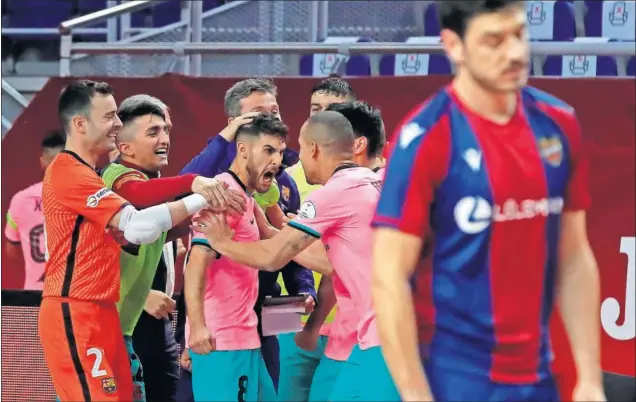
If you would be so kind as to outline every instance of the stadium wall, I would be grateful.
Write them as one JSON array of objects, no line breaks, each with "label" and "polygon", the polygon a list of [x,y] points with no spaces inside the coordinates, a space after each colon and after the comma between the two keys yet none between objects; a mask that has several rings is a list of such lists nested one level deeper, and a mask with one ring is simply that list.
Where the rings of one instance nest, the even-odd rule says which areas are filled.
[{"label": "stadium wall", "polygon": [[[533,78],[530,84],[548,91],[574,106],[577,111],[592,162],[591,183],[593,206],[588,216],[589,236],[601,270],[603,314],[599,312],[603,341],[603,367],[606,371],[634,376],[636,366],[635,357],[634,320],[636,253],[635,249],[636,163],[635,87],[633,81],[613,79],[543,79]],[[237,80],[224,78],[198,78],[167,75],[153,78],[104,78],[114,87],[118,101],[137,93],[146,93],[159,97],[171,107],[174,127],[168,175],[176,174],[205,144],[206,139],[227,125],[223,110],[223,93]],[[62,87],[72,79],[52,78],[15,123],[2,144],[2,226],[11,196],[20,189],[41,179],[42,174],[38,166],[39,141],[46,132],[59,126],[56,114],[57,99]],[[382,108],[387,130],[391,131],[408,110],[447,83],[449,77],[387,77],[350,79],[360,98]],[[283,119],[291,127],[290,146],[297,147],[297,133],[309,111],[308,102],[310,90],[316,79],[304,78],[282,78],[276,80]],[[556,353],[555,371],[559,376],[564,395],[568,395],[575,381],[571,356],[559,318],[555,315],[553,325],[553,341]],[[2,288],[20,288],[24,278],[20,268],[2,265]]]}]

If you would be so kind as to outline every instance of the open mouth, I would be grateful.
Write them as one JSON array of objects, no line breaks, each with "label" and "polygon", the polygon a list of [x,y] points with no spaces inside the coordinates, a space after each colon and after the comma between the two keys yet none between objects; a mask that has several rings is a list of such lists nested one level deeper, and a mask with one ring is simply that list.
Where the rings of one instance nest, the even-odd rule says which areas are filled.
[{"label": "open mouth", "polygon": [[168,154],[168,149],[166,148],[160,148],[156,150],[155,149],[155,154],[161,157],[162,158],[167,158]]}]

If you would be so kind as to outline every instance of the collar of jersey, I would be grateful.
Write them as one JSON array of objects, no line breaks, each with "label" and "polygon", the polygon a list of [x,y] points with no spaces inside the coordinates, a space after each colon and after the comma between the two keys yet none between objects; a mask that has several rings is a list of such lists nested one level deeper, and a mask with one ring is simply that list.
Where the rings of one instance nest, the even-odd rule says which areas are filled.
[{"label": "collar of jersey", "polygon": [[74,152],[69,150],[62,150],[61,152],[69,155],[76,159],[81,163],[85,165],[91,169],[92,170],[99,174],[97,171],[97,169],[91,166],[84,160],[78,155]]},{"label": "collar of jersey", "polygon": [[360,167],[358,164],[354,163],[344,163],[340,165],[333,171],[332,177],[338,172],[343,170],[351,168],[355,168]]},{"label": "collar of jersey", "polygon": [[246,186],[236,174],[232,171],[228,169],[227,172],[227,173],[231,175],[234,180],[239,184],[245,193],[249,196],[249,193],[247,192],[247,188]]},{"label": "collar of jersey", "polygon": [[135,164],[121,159],[121,156],[119,156],[115,159],[114,163],[117,163],[129,168],[131,168],[139,171],[143,173],[150,178],[158,178],[159,176],[158,172],[152,172],[145,169]]}]

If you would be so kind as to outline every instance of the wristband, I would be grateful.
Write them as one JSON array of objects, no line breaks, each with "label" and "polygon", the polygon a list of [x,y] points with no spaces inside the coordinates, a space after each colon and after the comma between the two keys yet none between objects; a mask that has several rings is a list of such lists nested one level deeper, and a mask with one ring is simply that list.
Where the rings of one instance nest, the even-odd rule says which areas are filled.
[{"label": "wristband", "polygon": [[184,204],[187,211],[188,215],[192,215],[195,214],[207,206],[207,201],[202,195],[198,194],[193,194],[186,197],[181,200]]}]

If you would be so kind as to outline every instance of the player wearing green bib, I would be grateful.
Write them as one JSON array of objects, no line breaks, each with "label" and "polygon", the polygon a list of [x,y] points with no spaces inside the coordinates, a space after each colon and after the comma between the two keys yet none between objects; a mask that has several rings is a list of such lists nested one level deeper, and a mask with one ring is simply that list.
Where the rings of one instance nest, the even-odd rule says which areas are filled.
[{"label": "player wearing green bib", "polygon": [[[157,104],[157,100],[145,95],[138,95],[125,100],[119,110],[118,115],[123,125],[116,142],[120,155],[102,171],[102,178],[107,186],[124,197],[136,207],[146,207],[170,201],[192,192],[199,193],[208,199],[215,196],[233,197],[215,180],[192,175],[158,179],[160,170],[167,165],[170,141],[164,110]],[[131,367],[135,389],[135,401],[146,401],[146,395],[141,364],[133,348],[132,338],[133,332],[144,309],[166,241],[177,238],[187,233],[188,225],[183,225],[162,234],[155,242],[139,246],[123,245],[120,257],[121,274],[120,297],[117,307],[119,312],[122,331],[124,335],[131,363]],[[162,307],[165,316],[174,310],[175,304],[170,298]]]}]

